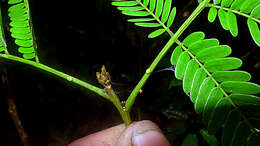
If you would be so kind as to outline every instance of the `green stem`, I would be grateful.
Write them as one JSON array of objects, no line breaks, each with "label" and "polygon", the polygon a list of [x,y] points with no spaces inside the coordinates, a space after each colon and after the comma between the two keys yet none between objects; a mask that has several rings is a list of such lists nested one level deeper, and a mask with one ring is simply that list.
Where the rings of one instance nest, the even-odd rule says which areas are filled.
[{"label": "green stem", "polygon": [[146,72],[141,79],[134,89],[131,93],[126,102],[126,107],[127,111],[130,111],[132,106],[134,103],[135,99],[138,94],[140,89],[142,88],[153,71],[159,62],[168,51],[172,45],[176,42],[179,37],[184,31],[193,21],[200,13],[206,6],[206,4],[211,0],[206,0],[202,2],[199,5],[193,12],[189,17],[178,30],[168,42],[155,59],[150,66],[146,71]]},{"label": "green stem", "polygon": [[11,60],[20,62],[26,64],[30,65],[43,70],[58,76],[67,80],[74,83],[86,88],[94,92],[107,99],[108,99],[108,96],[103,89],[98,88],[88,83],[71,76],[62,72],[56,70],[43,64],[35,62],[36,61],[27,60],[16,56],[4,54],[0,54],[0,58],[3,58]]},{"label": "green stem", "polygon": [[260,20],[256,18],[255,18],[250,15],[243,13],[240,12],[236,10],[232,10],[232,9],[219,6],[214,4],[209,3],[205,6],[208,7],[214,7],[218,9],[221,9],[232,12],[233,13],[240,15],[253,20],[254,21],[260,24]]}]

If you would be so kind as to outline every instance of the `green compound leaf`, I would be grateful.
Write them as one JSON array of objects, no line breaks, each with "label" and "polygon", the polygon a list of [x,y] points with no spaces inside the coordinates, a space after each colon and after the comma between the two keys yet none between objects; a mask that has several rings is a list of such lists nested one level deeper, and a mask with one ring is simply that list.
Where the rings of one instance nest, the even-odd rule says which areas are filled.
[{"label": "green compound leaf", "polygon": [[148,35],[148,38],[154,38],[161,35],[162,34],[167,30],[164,29],[159,29],[153,32]]},{"label": "green compound leaf", "polygon": [[[183,80],[183,89],[185,93],[189,95],[191,100],[194,104],[195,112],[202,114],[202,122],[207,125],[209,133],[216,133],[223,125],[227,127],[232,127],[231,122],[234,119],[233,114],[230,114],[233,106],[243,115],[239,115],[237,123],[235,125],[240,122],[241,118],[245,116],[260,117],[259,113],[249,111],[256,111],[260,110],[260,98],[249,94],[256,94],[260,93],[260,86],[256,84],[248,82],[252,76],[249,73],[237,70],[232,71],[233,69],[237,69],[242,65],[242,61],[240,59],[227,56],[231,54],[231,48],[226,45],[219,45],[219,41],[216,39],[204,39],[204,33],[200,32],[195,32],[184,39],[182,48],[179,46],[173,51],[171,59],[172,65],[176,65],[175,78]],[[223,138],[222,136],[223,141],[229,140],[228,144],[232,144],[232,139],[226,138],[229,134],[226,130]]]},{"label": "green compound leaf", "polygon": [[[213,22],[215,20],[217,8],[218,10],[218,17],[221,25],[225,30],[229,30],[233,37],[239,36],[238,35],[238,27],[236,15],[240,15],[247,18],[248,20],[248,26],[252,37],[257,45],[260,46],[260,31],[258,26],[260,22],[259,17],[260,19],[260,0],[224,0],[220,1],[216,2],[218,3],[213,3],[217,5],[209,4],[210,10],[208,14],[208,18],[209,22]],[[220,7],[218,4],[221,2],[221,3]]]},{"label": "green compound leaf", "polygon": [[[19,46],[18,51],[18,52],[22,53],[24,58],[27,59],[32,59],[36,57],[35,51],[36,47],[36,44],[34,40],[33,30],[31,22],[31,19],[29,11],[28,0],[9,0],[8,3],[11,4],[12,4],[8,10],[8,17],[9,15],[11,22],[10,21],[11,30],[10,28],[11,36],[15,39],[15,43]],[[37,58],[36,61],[38,61]]]},{"label": "green compound leaf", "polygon": [[182,145],[183,146],[198,146],[198,139],[196,135],[194,134],[188,134],[184,139]]},{"label": "green compound leaf", "polygon": [[206,141],[209,146],[219,146],[219,143],[216,137],[216,136],[209,134],[205,129],[201,129],[200,132],[200,133],[205,141]]},{"label": "green compound leaf", "polygon": [[234,134],[234,130],[238,125],[240,121],[240,113],[236,110],[234,110],[230,112],[226,121],[225,122],[222,134],[222,145],[225,146],[230,146],[232,142],[232,138]]},{"label": "green compound leaf", "polygon": [[251,79],[251,75],[248,73],[244,71],[216,71],[218,72],[214,72],[212,75],[216,81],[217,80],[218,82],[229,81],[249,81]]},{"label": "green compound leaf", "polygon": [[260,31],[258,26],[256,22],[250,19],[249,18],[247,22],[250,32],[250,33],[253,39],[258,46],[260,46]]},{"label": "green compound leaf", "polygon": [[235,81],[225,81],[223,82],[222,82],[220,86],[227,92],[229,93],[233,93],[250,94],[256,94],[260,93],[260,86],[254,83],[249,82]]},{"label": "green compound leaf", "polygon": [[232,35],[235,37],[238,35],[238,29],[236,15],[233,13],[229,11],[227,14],[227,20],[229,27],[229,29]]},{"label": "green compound leaf", "polygon": [[211,7],[208,13],[208,21],[212,23],[213,22],[214,22],[217,16],[218,12],[216,8],[215,7]]}]

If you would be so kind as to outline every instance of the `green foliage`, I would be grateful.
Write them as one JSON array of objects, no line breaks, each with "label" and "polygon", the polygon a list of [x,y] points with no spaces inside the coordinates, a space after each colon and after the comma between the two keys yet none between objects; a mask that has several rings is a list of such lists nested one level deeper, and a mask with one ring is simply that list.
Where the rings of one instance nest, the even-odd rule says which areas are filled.
[{"label": "green foliage", "polygon": [[247,18],[248,20],[248,27],[252,37],[255,42],[259,47],[260,45],[260,31],[258,25],[260,22],[259,17],[260,19],[260,0],[217,0],[219,1],[214,0],[214,4],[208,4],[209,7],[211,7],[208,13],[208,18],[209,22],[214,22],[215,19],[218,14],[218,17],[221,25],[225,30],[229,30],[235,38],[238,34],[238,24],[237,19],[235,14],[243,16]]},{"label": "green foliage", "polygon": [[134,16],[138,18],[132,18],[127,21],[132,22],[134,22],[136,26],[147,27],[162,27],[152,32],[147,36],[150,38],[154,38],[163,34],[164,32],[169,31],[169,29],[173,23],[176,13],[176,8],[171,8],[172,2],[172,0],[149,0],[143,0],[129,1],[125,0],[117,1],[119,0],[114,0],[114,2],[112,2],[112,5],[117,6],[118,9],[122,11],[122,14],[130,16]]},{"label": "green foliage", "polygon": [[[243,63],[240,59],[232,57],[228,57],[231,53],[231,48],[226,45],[220,45],[218,40],[214,39],[204,39],[205,35],[201,32],[194,32],[186,37],[183,41],[184,46],[180,47],[181,46],[176,47],[171,56],[171,61],[172,65],[176,66],[175,73],[176,79],[183,79],[183,88],[184,92],[189,94],[191,100],[194,104],[195,111],[202,114],[203,123],[208,127],[208,131],[213,134],[217,132],[223,124],[229,129],[233,123],[228,121],[234,119],[233,114],[229,114],[233,111],[232,105],[237,109],[250,106],[260,106],[260,98],[251,94],[256,94],[260,93],[260,86],[254,83],[248,82],[251,78],[250,74],[244,71],[234,70],[239,68]],[[226,143],[226,141],[230,136],[224,127],[222,143]],[[246,126],[250,129],[245,119],[242,130],[238,130],[240,133]],[[239,111],[246,115],[246,113],[241,110]],[[233,137],[239,136],[239,133]],[[240,121],[240,116],[237,123]]]},{"label": "green foliage", "polygon": [[[233,36],[238,36],[237,14],[248,18],[247,22],[251,35],[258,46],[260,46],[260,31],[258,26],[260,14],[260,0],[213,0],[213,3],[209,3],[210,0],[198,0],[199,5],[190,16],[177,31],[174,35],[170,29],[173,23],[176,13],[176,8],[172,6],[172,0],[115,0],[111,3],[119,9],[123,14],[133,17],[127,20],[138,26],[145,27],[156,27],[156,29],[147,36],[153,38],[161,35],[167,32],[171,37],[169,41],[158,55],[129,97],[133,97],[132,102],[128,107],[128,98],[124,108],[110,86],[106,86],[106,90],[101,89],[63,73],[38,63],[36,52],[36,47],[28,2],[28,0],[10,0],[7,2],[11,5],[7,12],[11,20],[10,27],[11,36],[15,39],[15,43],[19,46],[18,51],[23,54],[24,59],[19,57],[8,54],[4,35],[2,19],[0,21],[0,57],[25,63],[47,71],[70,81],[85,87],[109,100],[108,93],[112,93],[116,100],[110,100],[113,102],[117,101],[116,106],[125,122],[130,125],[129,112],[136,96],[158,63],[169,49],[176,42],[178,46],[173,50],[170,60],[171,64],[175,67],[175,77],[183,82],[183,89],[185,93],[189,95],[190,99],[194,104],[195,112],[202,115],[202,120],[208,130],[200,130],[202,136],[209,145],[219,145],[214,134],[223,129],[221,143],[224,145],[253,145],[259,141],[259,133],[260,126],[254,123],[260,123],[258,120],[251,120],[260,118],[258,111],[260,106],[260,98],[256,96],[260,91],[260,86],[254,83],[250,82],[251,76],[248,72],[237,70],[242,65],[242,61],[234,57],[228,57],[231,53],[231,48],[226,45],[220,45],[219,41],[215,38],[205,39],[205,34],[202,32],[194,32],[187,36],[182,42],[177,39],[183,32],[201,12],[206,7],[210,7],[208,15],[208,20],[212,22],[218,17],[221,25],[225,30],[229,30]],[[189,141],[194,141],[193,145],[198,145],[197,139],[196,135],[190,134],[183,140],[183,145],[187,145]],[[35,61],[27,60],[35,58]]]},{"label": "green foliage", "polygon": [[23,54],[23,58],[28,59],[32,59],[36,57],[36,44],[34,40],[34,38],[31,20],[29,7],[28,2],[28,0],[9,0],[8,3],[9,4],[11,5],[9,9],[8,10],[8,17],[9,15],[11,21],[9,26],[13,27],[10,29],[11,35],[15,40],[15,43],[19,46],[18,51]]}]

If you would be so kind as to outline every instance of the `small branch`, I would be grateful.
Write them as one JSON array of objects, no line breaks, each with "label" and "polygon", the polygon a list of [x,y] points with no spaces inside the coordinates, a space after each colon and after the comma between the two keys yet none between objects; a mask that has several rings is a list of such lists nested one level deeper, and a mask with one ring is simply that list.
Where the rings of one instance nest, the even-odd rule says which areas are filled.
[{"label": "small branch", "polygon": [[90,90],[107,99],[108,99],[108,97],[104,90],[96,87],[97,86],[95,86],[83,81],[69,75],[54,69],[43,64],[33,61],[25,59],[12,55],[2,54],[0,52],[0,58],[2,58],[15,61],[26,64],[30,65],[39,69],[43,70],[60,77],[65,79],[70,82],[72,82],[86,88]]},{"label": "small branch", "polygon": [[7,71],[5,67],[2,66],[3,77],[2,75],[3,84],[5,85],[5,86],[7,93],[8,106],[9,108],[8,110],[11,117],[13,121],[17,131],[24,146],[30,146],[29,139],[28,141],[28,136],[25,130],[24,129],[18,114],[16,109],[16,105],[14,100],[13,97],[10,85],[8,79],[7,75]]}]

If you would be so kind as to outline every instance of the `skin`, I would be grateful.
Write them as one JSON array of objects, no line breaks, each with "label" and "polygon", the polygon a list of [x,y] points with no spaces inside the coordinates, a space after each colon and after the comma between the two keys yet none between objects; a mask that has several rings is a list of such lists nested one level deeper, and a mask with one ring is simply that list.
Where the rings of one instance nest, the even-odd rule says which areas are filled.
[{"label": "skin", "polygon": [[123,123],[114,127],[107,129],[101,131],[87,136],[77,140],[68,145],[69,146],[170,146],[169,142],[167,140],[160,130],[157,125],[150,121],[145,120],[143,121],[135,122],[126,128]]}]

